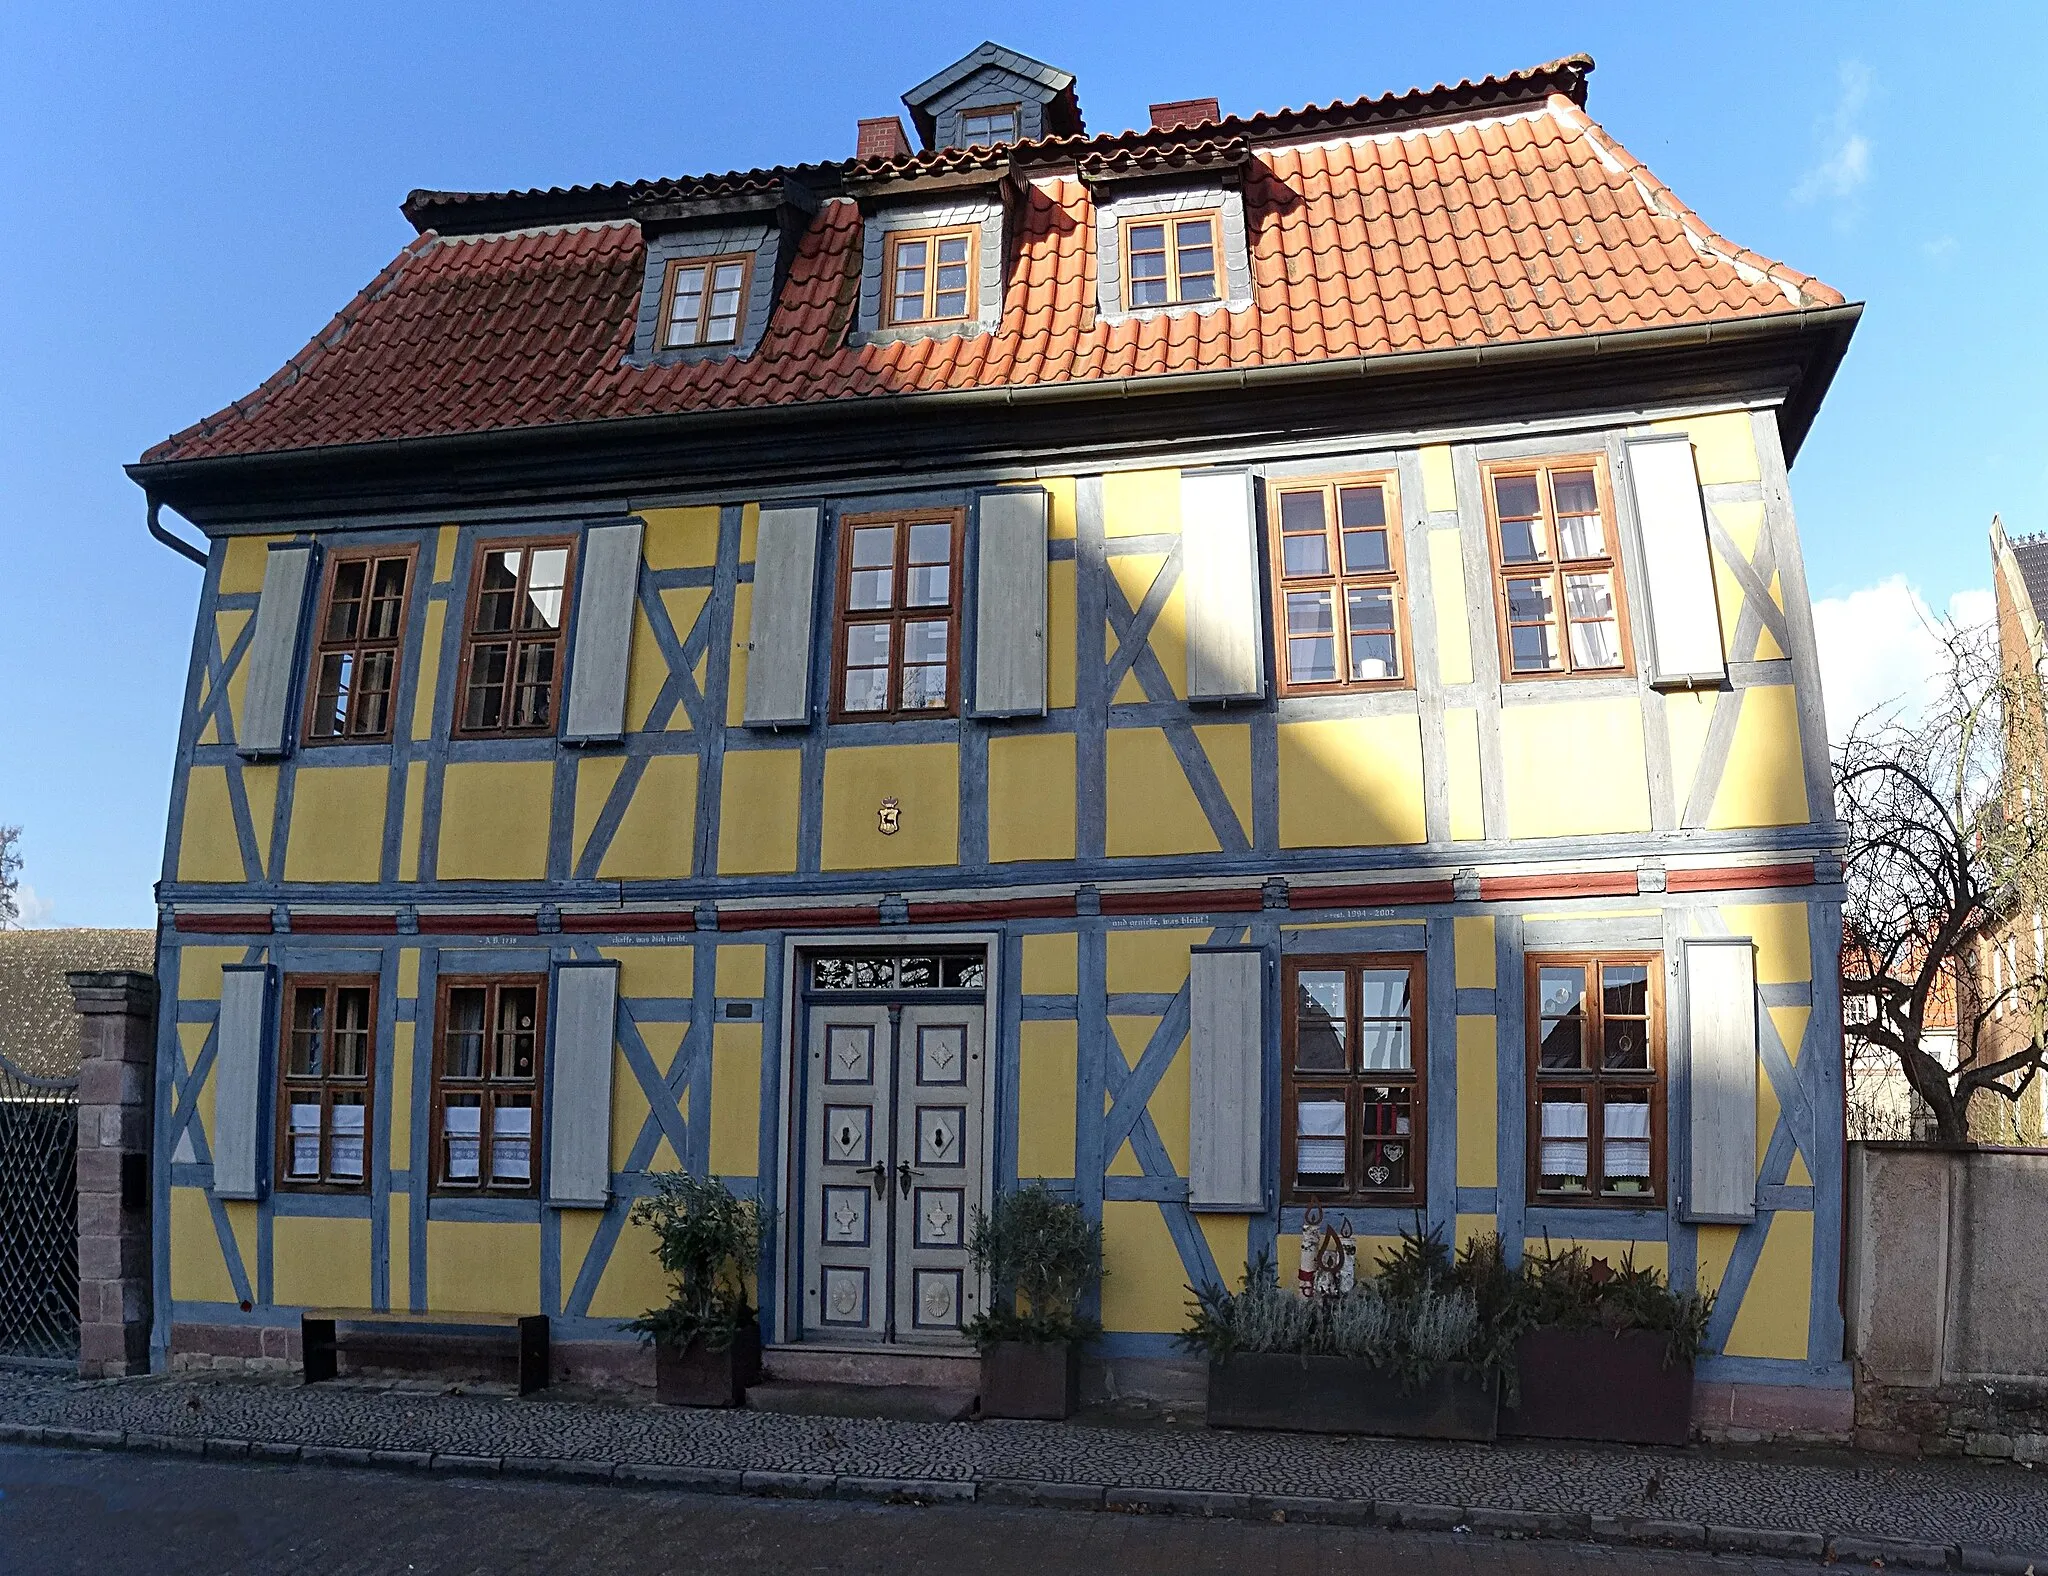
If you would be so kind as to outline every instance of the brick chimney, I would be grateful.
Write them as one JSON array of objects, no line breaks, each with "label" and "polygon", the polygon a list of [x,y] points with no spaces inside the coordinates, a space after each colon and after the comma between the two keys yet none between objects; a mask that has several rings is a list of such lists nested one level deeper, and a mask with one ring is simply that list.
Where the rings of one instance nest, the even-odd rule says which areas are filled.
[{"label": "brick chimney", "polygon": [[1221,118],[1219,100],[1213,97],[1158,103],[1150,106],[1151,130],[1167,131],[1216,122]]},{"label": "brick chimney", "polygon": [[859,119],[856,157],[860,159],[875,157],[894,158],[906,157],[912,152],[899,116]]}]

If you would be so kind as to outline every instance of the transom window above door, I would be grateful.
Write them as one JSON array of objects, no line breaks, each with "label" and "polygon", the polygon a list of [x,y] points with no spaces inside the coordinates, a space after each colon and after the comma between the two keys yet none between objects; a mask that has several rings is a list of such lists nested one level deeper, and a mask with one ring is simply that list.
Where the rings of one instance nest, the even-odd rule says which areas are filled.
[{"label": "transom window above door", "polygon": [[1283,1028],[1283,1197],[1290,1203],[1418,1204],[1425,1199],[1425,1088],[1418,1071],[1424,1065],[1423,960],[1413,954],[1288,958],[1283,968],[1283,997],[1288,1009]]},{"label": "transom window above door", "polygon": [[1532,465],[1496,465],[1486,468],[1486,487],[1503,624],[1503,672],[1510,677],[1553,674],[1612,674],[1628,671],[1630,658],[1620,565],[1604,462],[1593,457]]},{"label": "transom window above door", "polygon": [[973,316],[977,305],[974,281],[979,235],[977,228],[892,234],[888,248],[886,321],[891,327],[960,321]]},{"label": "transom window above door", "polygon": [[679,259],[669,264],[661,305],[659,347],[665,349],[734,344],[740,336],[753,260],[750,254],[742,254],[700,259]]},{"label": "transom window above door", "polygon": [[1213,212],[1125,220],[1123,231],[1127,310],[1222,300],[1217,242],[1217,219]]},{"label": "transom window above door", "polygon": [[469,734],[542,732],[554,727],[562,661],[562,639],[574,548],[568,540],[479,544],[472,590],[458,731]]},{"label": "transom window above door", "polygon": [[837,719],[954,715],[958,708],[957,656],[963,516],[958,510],[887,516],[850,517],[842,523],[840,613],[832,711]]},{"label": "transom window above door", "polygon": [[1398,499],[1391,476],[1369,476],[1351,480],[1273,484],[1271,505],[1278,605],[1276,613],[1284,644],[1280,665],[1283,690],[1290,693],[1405,687],[1409,682]]},{"label": "transom window above door", "polygon": [[862,952],[816,954],[810,960],[810,985],[815,991],[873,990],[980,990],[986,987],[986,958],[981,948],[903,954]]}]

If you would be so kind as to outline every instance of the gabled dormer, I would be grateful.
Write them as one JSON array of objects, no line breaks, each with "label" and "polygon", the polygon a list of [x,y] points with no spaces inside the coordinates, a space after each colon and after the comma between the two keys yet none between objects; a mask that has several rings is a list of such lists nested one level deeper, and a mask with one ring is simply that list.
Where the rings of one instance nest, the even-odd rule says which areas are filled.
[{"label": "gabled dormer", "polygon": [[783,172],[767,171],[736,178],[665,184],[633,201],[632,210],[646,239],[646,266],[635,327],[633,362],[643,364],[750,355],[765,332],[779,289],[819,200],[812,191]]},{"label": "gabled dormer", "polygon": [[1055,136],[1080,135],[1084,129],[1072,74],[987,41],[976,49],[902,96],[926,152],[948,147],[991,146]]}]

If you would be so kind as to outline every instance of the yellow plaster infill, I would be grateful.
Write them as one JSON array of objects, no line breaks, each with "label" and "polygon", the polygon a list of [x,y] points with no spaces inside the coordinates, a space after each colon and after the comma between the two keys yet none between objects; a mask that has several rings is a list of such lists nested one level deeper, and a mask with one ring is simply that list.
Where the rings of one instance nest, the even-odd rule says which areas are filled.
[{"label": "yellow plaster infill", "polygon": [[1075,704],[1076,618],[1075,565],[1071,559],[1048,563],[1047,650],[1048,705],[1052,710],[1070,708]]},{"label": "yellow plaster infill", "polygon": [[179,880],[189,883],[238,883],[261,878],[261,872],[245,870],[236,831],[229,793],[226,767],[202,765],[189,769],[179,838],[177,868]]},{"label": "yellow plaster infill", "polygon": [[1495,922],[1491,916],[1457,917],[1453,922],[1455,981],[1458,988],[1494,989],[1496,982]]},{"label": "yellow plaster infill", "polygon": [[1451,838],[1458,841],[1481,840],[1485,836],[1483,770],[1481,762],[1478,715],[1473,709],[1453,708],[1444,713],[1447,788]]},{"label": "yellow plaster infill", "polygon": [[730,751],[724,756],[719,834],[719,871],[726,875],[790,873],[796,869],[802,757],[798,749]]},{"label": "yellow plaster infill", "polygon": [[1810,982],[1812,971],[1806,904],[1799,902],[1720,905],[1719,913],[1730,934],[1751,936],[1755,945],[1758,984],[1797,983]]},{"label": "yellow plaster infill", "polygon": [[1247,724],[1196,725],[1194,732],[1210,763],[1248,841],[1252,838],[1253,807],[1251,727]]},{"label": "yellow plaster infill", "polygon": [[[185,1097],[195,1108],[194,1122],[210,1153],[214,1135],[215,1082],[210,1070],[196,1089]],[[187,1070],[196,1067],[210,1029],[208,1024],[182,1024],[178,1025],[178,1035]]]},{"label": "yellow plaster infill", "polygon": [[367,1219],[278,1216],[271,1222],[273,1302],[283,1305],[365,1307],[371,1305],[371,1222]]},{"label": "yellow plaster infill", "polygon": [[[950,865],[958,863],[959,750],[953,743],[832,748],[826,753],[820,868],[834,870]],[[889,798],[897,801],[897,830],[892,834],[883,832],[880,811]]]},{"label": "yellow plaster infill", "polygon": [[541,1228],[537,1223],[430,1221],[426,1225],[426,1302],[429,1309],[522,1314],[534,1312],[540,1295]]},{"label": "yellow plaster infill", "polygon": [[255,837],[258,865],[268,865],[272,858],[272,839],[276,824],[276,808],[280,775],[280,768],[273,764],[245,764],[241,767],[243,788]]},{"label": "yellow plaster infill", "polygon": [[1495,1216],[1482,1214],[1460,1214],[1455,1217],[1453,1253],[1462,1251],[1468,1243],[1495,1233],[1499,1226]]},{"label": "yellow plaster infill", "polygon": [[1458,533],[1449,530],[1428,532],[1431,579],[1431,598],[1438,612],[1438,646],[1436,657],[1440,679],[1447,685],[1471,683],[1474,674],[1469,623],[1466,613],[1466,594],[1461,543]]},{"label": "yellow plaster infill", "polygon": [[410,1271],[411,1255],[407,1247],[409,1243],[410,1197],[406,1192],[394,1190],[387,1195],[388,1213],[387,1241],[394,1246],[388,1257],[387,1269],[389,1306],[396,1310],[410,1307]]},{"label": "yellow plaster infill", "polygon": [[1077,937],[1071,933],[1026,934],[1022,939],[1022,989],[1025,994],[1058,995],[1074,994],[1078,988]]},{"label": "yellow plaster infill", "polygon": [[575,862],[580,867],[590,837],[624,767],[626,757],[615,754],[580,754],[575,757],[574,798],[571,845]]},{"label": "yellow plaster infill", "polygon": [[1723,651],[1734,656],[1743,656],[1735,650],[1735,635],[1744,600],[1744,591],[1721,550],[1717,546],[1711,557],[1718,609],[1720,614]]},{"label": "yellow plaster infill", "polygon": [[[1227,1282],[1232,1282],[1242,1271],[1249,1258],[1249,1216],[1238,1214],[1215,1214],[1204,1212],[1193,1216],[1206,1240],[1219,1274]],[[1183,1286],[1187,1279],[1184,1272]]]},{"label": "yellow plaster infill", "polygon": [[1076,851],[1075,738],[1067,733],[995,734],[989,739],[987,784],[989,859],[994,863],[1041,860],[1073,860]]},{"label": "yellow plaster infill", "polygon": [[[744,726],[748,654],[747,642],[751,619],[752,583],[741,583],[734,586],[731,631],[732,648],[729,656],[724,711],[726,727],[736,730]],[[706,697],[715,704],[718,697]],[[726,769],[730,771],[731,761],[729,757]]]},{"label": "yellow plaster infill", "polygon": [[1180,532],[1180,473],[1178,469],[1112,472],[1102,478],[1102,499],[1105,535],[1111,537]]},{"label": "yellow plaster infill", "polygon": [[640,516],[644,524],[643,559],[648,568],[655,571],[710,567],[716,564],[721,510],[714,506],[642,510]]},{"label": "yellow plaster infill", "polygon": [[1808,1352],[1813,1243],[1813,1215],[1805,1212],[1780,1211],[1772,1217],[1765,1241],[1723,1350],[1727,1356],[1806,1359]]},{"label": "yellow plaster infill", "polygon": [[721,997],[760,997],[765,989],[766,946],[758,943],[722,944],[717,949],[714,983],[715,993]]},{"label": "yellow plaster infill", "polygon": [[[750,564],[756,560],[760,506],[757,502],[749,502],[742,506],[739,549],[739,563]],[[745,629],[744,623],[735,623],[735,629]]]},{"label": "yellow plaster infill", "polygon": [[[627,726],[630,731],[643,731],[660,690],[669,678],[669,665],[644,614],[636,620],[629,677],[627,707]],[[660,600],[678,642],[687,642],[711,594],[708,587],[679,587],[660,591]],[[691,725],[688,710],[678,702],[666,723],[666,732],[689,732]]]},{"label": "yellow plaster infill", "polygon": [[1788,1060],[1796,1066],[1800,1058],[1804,1034],[1811,1016],[1811,1007],[1802,1005],[1772,1006],[1767,1010],[1787,1054]]},{"label": "yellow plaster infill", "polygon": [[762,1066],[761,1031],[759,1025],[719,1023],[713,1026],[709,1166],[712,1176],[755,1176],[759,1169],[759,1126]]},{"label": "yellow plaster infill", "polygon": [[1451,448],[1447,445],[1429,445],[1421,448],[1418,455],[1422,472],[1425,509],[1433,513],[1454,510],[1457,506],[1455,479]]},{"label": "yellow plaster infill", "polygon": [[392,1088],[395,1094],[390,1115],[388,1162],[394,1169],[408,1167],[411,1148],[411,1107],[412,1071],[416,1045],[417,1031],[415,1022],[401,1021],[394,1025],[392,1065]]},{"label": "yellow plaster infill", "polygon": [[1662,420],[1652,423],[1653,431],[1685,433],[1691,438],[1700,482],[1703,486],[1720,483],[1758,481],[1760,474],[1751,420],[1748,411],[1731,411]]},{"label": "yellow plaster infill", "polygon": [[1279,829],[1282,847],[1361,847],[1421,843],[1425,836],[1420,721],[1414,714],[1398,714],[1339,720],[1280,724],[1278,731]]},{"label": "yellow plaster infill", "polygon": [[1178,1332],[1185,1324],[1187,1274],[1157,1202],[1109,1200],[1102,1205],[1104,1277],[1101,1290],[1101,1318],[1106,1329],[1121,1332]]},{"label": "yellow plaster infill", "polygon": [[[594,1293],[588,1313],[594,1318],[623,1319],[634,1317],[669,1300],[671,1289],[656,1257],[656,1239],[650,1228],[631,1225],[630,1220],[618,1235]],[[595,1212],[564,1212],[564,1281],[569,1284],[569,1265],[580,1266],[586,1261],[591,1241],[603,1217]],[[569,1218],[577,1213],[584,1217],[576,1236],[577,1256],[570,1258]]]},{"label": "yellow plaster infill", "polygon": [[1074,539],[1077,534],[1076,483],[1073,477],[1042,478],[1040,484],[1046,492],[1048,501],[1047,522],[1048,538],[1055,540]]},{"label": "yellow plaster infill", "polygon": [[1111,993],[1176,993],[1188,979],[1191,947],[1207,943],[1210,933],[1205,929],[1184,928],[1149,930],[1110,930],[1106,936],[1107,990]]},{"label": "yellow plaster infill", "polygon": [[420,664],[412,720],[412,738],[417,741],[429,740],[433,735],[434,718],[446,604],[435,600],[429,603],[426,610],[423,640],[418,660]]},{"label": "yellow plaster infill", "polygon": [[1162,728],[1111,728],[1106,742],[1106,779],[1105,848],[1110,857],[1219,852],[1221,845]]},{"label": "yellow plaster infill", "polygon": [[1498,1059],[1496,1020],[1492,1016],[1460,1016],[1456,1019],[1457,1087],[1456,1175],[1458,1187],[1491,1187],[1497,1185]]},{"label": "yellow plaster infill", "polygon": [[[1612,1268],[1619,1270],[1632,1253],[1636,1268],[1653,1268],[1668,1275],[1668,1248],[1665,1242],[1611,1240],[1588,1237],[1562,1238],[1554,1236],[1548,1239],[1548,1250],[1560,1253],[1573,1246],[1581,1248],[1591,1257],[1605,1259]],[[1545,1251],[1546,1243],[1542,1236],[1524,1239],[1524,1254],[1535,1257]]]},{"label": "yellow plaster infill", "polygon": [[285,862],[285,878],[290,881],[374,883],[380,876],[390,770],[381,766],[343,767],[301,766],[295,777],[290,831]]},{"label": "yellow plaster infill", "polygon": [[178,994],[181,1001],[219,1001],[222,991],[221,971],[224,966],[244,962],[245,948],[238,946],[207,946],[186,944],[178,948]]},{"label": "yellow plaster infill", "polygon": [[694,949],[686,945],[654,944],[622,944],[599,948],[600,956],[620,963],[619,992],[623,998],[654,998],[689,999],[693,992]]},{"label": "yellow plaster infill", "polygon": [[415,946],[407,946],[400,949],[397,962],[397,994],[400,999],[417,998],[421,961],[421,949]]},{"label": "yellow plaster infill", "polygon": [[1808,822],[1809,812],[1800,745],[1800,722],[1794,686],[1752,687],[1737,694],[1740,712],[1708,823],[1710,829],[1796,825]]},{"label": "yellow plaster infill", "polygon": [[[175,1186],[170,1189],[168,1258],[173,1301],[235,1303],[238,1299],[218,1241],[206,1194],[200,1188]],[[254,1266],[255,1206],[232,1203],[225,1205],[239,1244],[245,1270]]]},{"label": "yellow plaster infill", "polygon": [[[1630,697],[1571,702],[1514,705],[1503,708],[1501,724],[1508,831],[1516,839],[1649,830],[1649,797],[1640,705]],[[1598,771],[1572,769],[1568,761],[1599,762]]]},{"label": "yellow plaster infill", "polygon": [[546,874],[554,766],[549,761],[528,762],[468,762],[447,765],[443,775],[438,872],[441,879],[538,880]]},{"label": "yellow plaster infill", "polygon": [[[220,656],[224,658],[243,628],[253,616],[252,612],[244,610],[230,610],[215,613],[216,642]],[[210,718],[197,739],[200,744],[222,743],[218,716]],[[236,721],[239,691],[230,683],[229,721]],[[198,701],[202,708],[212,699],[212,689],[203,684]]]},{"label": "yellow plaster infill", "polygon": [[[1176,1174],[1185,1176],[1188,1172],[1191,1098],[1191,1060],[1187,1039],[1183,1037],[1157,1084],[1146,1108]],[[1134,1047],[1141,1055],[1145,1044],[1141,1039]]]},{"label": "yellow plaster infill", "polygon": [[[1078,1080],[1077,1024],[1070,1022],[1027,1020],[1020,1025],[1017,1168],[1020,1179],[1067,1178],[1075,1174],[1075,1137]],[[1027,989],[1031,975],[1028,956],[1026,968]]]},{"label": "yellow plaster infill", "polygon": [[1679,810],[1683,811],[1694,789],[1712,716],[1718,699],[1717,692],[1672,692],[1663,697],[1672,764],[1672,778]]},{"label": "yellow plaster infill", "polygon": [[697,760],[693,755],[651,756],[597,872],[602,879],[683,879],[692,874],[696,818]]},{"label": "yellow plaster infill", "polygon": [[[1756,660],[1779,660],[1786,657],[1785,650],[1769,627],[1760,628]],[[1767,587],[1768,594],[1781,613],[1784,609],[1781,573],[1774,570]]]},{"label": "yellow plaster infill", "polygon": [[1700,1290],[1718,1292],[1723,1284],[1741,1230],[1738,1226],[1706,1224],[1696,1228],[1696,1275]]},{"label": "yellow plaster infill", "polygon": [[[610,1122],[611,1166],[614,1171],[627,1170],[631,1152],[651,1111],[648,1098],[623,1051],[615,1052]],[[651,1023],[639,1025],[639,1034],[658,1073],[667,1073],[688,1026],[680,1024]],[[657,1128],[662,1135],[657,1141],[656,1151],[645,1170],[680,1169],[680,1161],[666,1137],[665,1130]]]},{"label": "yellow plaster infill", "polygon": [[270,542],[287,540],[283,537],[236,536],[225,543],[223,562],[217,588],[220,595],[256,594],[261,591],[266,569]]},{"label": "yellow plaster infill", "polygon": [[1766,505],[1759,500],[1742,502],[1717,502],[1709,506],[1714,520],[1745,559],[1753,558],[1761,535],[1766,516]]},{"label": "yellow plaster infill", "polygon": [[[1175,697],[1185,699],[1187,626],[1184,581],[1176,581],[1165,599],[1147,637],[1147,644],[1161,667]],[[1132,611],[1139,608],[1167,563],[1163,555],[1148,554],[1111,558],[1108,565]],[[1119,687],[1115,700],[1120,705],[1146,699],[1133,666]],[[1108,645],[1113,649],[1116,643],[1112,637]]]},{"label": "yellow plaster infill", "polygon": [[400,845],[398,853],[398,876],[401,881],[417,881],[421,848],[426,770],[425,762],[408,763],[403,791],[405,796],[402,811]]},{"label": "yellow plaster infill", "polygon": [[444,525],[437,530],[432,574],[434,582],[438,584],[451,582],[453,576],[459,539],[459,527],[452,525]]}]

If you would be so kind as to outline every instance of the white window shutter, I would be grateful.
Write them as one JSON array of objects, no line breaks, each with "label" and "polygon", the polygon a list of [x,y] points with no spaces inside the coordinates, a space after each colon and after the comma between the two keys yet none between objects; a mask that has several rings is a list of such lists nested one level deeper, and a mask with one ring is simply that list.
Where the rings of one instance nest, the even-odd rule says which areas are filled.
[{"label": "white window shutter", "polygon": [[1190,968],[1190,1086],[1189,1205],[1191,1209],[1221,1212],[1262,1212],[1266,1202],[1263,1152],[1265,1065],[1264,989],[1265,955],[1258,947],[1194,948]]},{"label": "white window shutter", "polygon": [[748,655],[743,721],[748,727],[801,727],[810,721],[810,667],[821,510],[817,505],[763,508],[759,517],[748,642]]},{"label": "white window shutter", "polygon": [[1683,947],[1688,1048],[1690,1165],[1683,1215],[1689,1222],[1750,1222],[1756,1215],[1758,1026],[1753,945],[1749,937],[1686,941]]},{"label": "white window shutter", "polygon": [[1658,687],[1716,686],[1725,678],[1725,660],[1704,505],[1690,439],[1682,434],[1627,441],[1628,467],[1642,538],[1652,630],[1651,682]]},{"label": "white window shutter", "polygon": [[580,569],[571,670],[563,739],[571,743],[613,742],[623,738],[631,640],[635,624],[643,526],[638,519],[619,524],[594,527],[585,533]]},{"label": "white window shutter", "polygon": [[978,511],[975,715],[986,717],[1041,716],[1047,710],[1047,498],[1043,490],[1021,488],[983,496]]},{"label": "white window shutter", "polygon": [[1254,700],[1265,695],[1263,626],[1252,477],[1244,472],[1184,473],[1181,480],[1183,579],[1187,626],[1187,693],[1192,701]]},{"label": "white window shutter", "polygon": [[556,969],[553,998],[554,1026],[550,1049],[548,1202],[557,1207],[604,1208],[610,1197],[612,1082],[619,965],[614,961],[598,963],[564,963]]},{"label": "white window shutter", "polygon": [[267,1180],[268,1090],[273,1087],[269,1065],[273,1037],[270,1032],[274,1011],[271,967],[261,964],[223,966],[213,1069],[214,1119],[212,1135],[213,1192],[219,1198],[249,1200],[262,1198]]},{"label": "white window shutter", "polygon": [[236,719],[236,747],[246,757],[271,757],[289,754],[292,737],[292,702],[297,691],[307,600],[313,583],[314,545],[308,542],[292,542],[270,546],[252,637],[244,658],[247,670],[241,717]]}]

